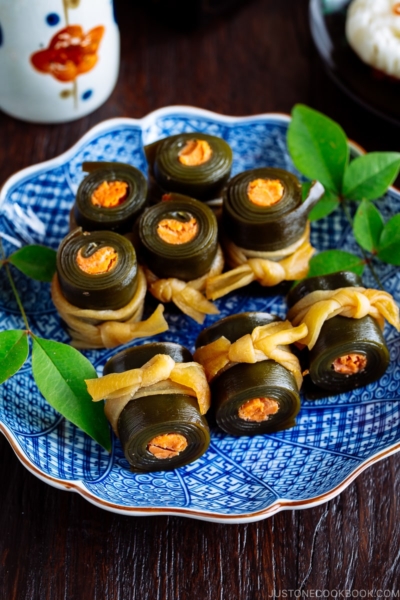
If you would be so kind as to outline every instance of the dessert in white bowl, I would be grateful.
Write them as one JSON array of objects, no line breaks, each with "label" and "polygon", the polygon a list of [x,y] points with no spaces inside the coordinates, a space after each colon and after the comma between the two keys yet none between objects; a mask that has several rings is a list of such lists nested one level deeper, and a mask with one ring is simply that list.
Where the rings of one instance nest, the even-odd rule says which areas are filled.
[{"label": "dessert in white bowl", "polygon": [[346,25],[346,37],[351,47],[364,62],[390,76],[400,79],[400,2],[393,0],[353,0],[347,12]]}]

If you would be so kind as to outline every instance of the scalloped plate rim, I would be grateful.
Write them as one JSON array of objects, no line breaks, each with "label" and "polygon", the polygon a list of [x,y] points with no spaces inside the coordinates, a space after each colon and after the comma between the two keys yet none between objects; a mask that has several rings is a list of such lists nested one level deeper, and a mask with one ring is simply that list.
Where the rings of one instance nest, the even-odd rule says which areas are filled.
[{"label": "scalloped plate rim", "polygon": [[[189,114],[197,115],[201,115],[220,119],[226,123],[232,123],[246,121],[265,119],[273,119],[287,123],[291,120],[291,116],[286,113],[275,112],[261,113],[254,115],[237,116],[231,115],[226,115],[202,108],[197,108],[194,106],[175,104],[170,106],[166,106],[157,109],[149,113],[140,119],[136,119],[129,117],[116,117],[102,121],[92,127],[69,148],[61,154],[49,159],[21,169],[6,179],[4,183],[0,188],[0,207],[5,200],[9,191],[16,182],[32,174],[42,170],[48,167],[60,165],[72,155],[77,148],[89,140],[96,134],[118,125],[145,125],[147,122],[164,115],[169,115],[185,111]],[[349,139],[349,144],[357,154],[366,154],[366,150],[359,144],[353,140]],[[390,189],[400,193],[400,189],[390,185]]]},{"label": "scalloped plate rim", "polygon": [[258,120],[263,118],[268,119],[275,118],[284,122],[290,122],[290,115],[283,113],[264,113],[255,115],[239,116],[235,116],[223,115],[206,109],[202,109],[187,105],[171,105],[154,110],[141,118],[119,117],[112,118],[102,121],[91,128],[68,149],[64,152],[51,159],[31,165],[20,170],[9,177],[0,188],[0,206],[5,199],[10,188],[17,182],[29,175],[48,167],[61,165],[74,151],[98,133],[105,131],[119,125],[133,125],[144,126],[158,117],[180,113],[184,111],[190,114],[217,118],[225,122],[229,123],[248,121],[254,119]]},{"label": "scalloped plate rim", "polygon": [[[117,117],[105,120],[97,124],[90,129],[72,145],[69,149],[53,158],[31,165],[20,170],[9,177],[0,188],[0,206],[5,200],[9,189],[17,182],[29,175],[45,168],[62,164],[77,148],[90,139],[96,134],[118,125],[144,125],[158,117],[178,113],[184,111],[194,115],[201,115],[215,118],[216,117],[224,122],[231,123],[264,119],[275,119],[284,122],[290,122],[291,117],[288,113],[273,112],[242,116],[225,115],[205,109],[198,108],[188,105],[172,105],[157,109],[138,119],[127,117]],[[349,143],[354,150],[361,155],[367,153],[362,146],[349,138]],[[390,189],[400,192],[394,185]]]},{"label": "scalloped plate rim", "polygon": [[333,499],[342,493],[361,473],[374,464],[400,451],[400,441],[392,445],[360,463],[352,473],[338,485],[327,492],[313,498],[302,500],[287,500],[283,498],[278,498],[266,509],[242,515],[227,515],[220,513],[179,508],[175,509],[156,507],[139,507],[125,508],[104,500],[100,499],[89,491],[81,480],[72,480],[67,482],[43,473],[35,466],[25,454],[12,433],[0,421],[0,431],[10,444],[12,449],[23,466],[32,474],[43,482],[57,489],[77,493],[83,498],[98,508],[117,514],[136,517],[155,516],[177,516],[211,522],[227,524],[241,524],[254,522],[266,519],[284,510],[302,510],[323,504]]},{"label": "scalloped plate rim", "polygon": [[[278,498],[266,509],[240,515],[228,515],[216,512],[200,511],[193,509],[150,507],[124,507],[102,499],[90,492],[81,480],[66,481],[47,474],[39,470],[26,455],[14,435],[4,423],[0,421],[0,431],[7,440],[19,460],[29,472],[42,481],[58,489],[77,493],[93,505],[116,514],[132,516],[178,516],[211,522],[235,524],[255,522],[272,516],[283,510],[305,509],[323,504],[339,495],[367,468],[383,459],[400,451],[400,442],[391,445],[363,461],[342,481],[335,487],[321,495],[303,500],[288,500],[284,498]],[[139,119],[120,117],[104,120],[93,127],[75,142],[69,149],[53,158],[24,168],[9,177],[0,189],[0,207],[14,185],[32,174],[37,174],[50,167],[62,165],[70,157],[85,143],[89,141],[96,135],[121,125],[135,125],[143,128],[158,117],[178,114],[184,112],[189,115],[216,118],[225,123],[248,122],[265,119],[269,120],[273,119],[286,123],[290,121],[290,115],[283,113],[267,113],[243,116],[230,116],[191,106],[175,105],[160,108]],[[350,139],[349,144],[356,154],[365,154],[364,148]],[[390,190],[400,197],[400,190],[391,185]]]}]

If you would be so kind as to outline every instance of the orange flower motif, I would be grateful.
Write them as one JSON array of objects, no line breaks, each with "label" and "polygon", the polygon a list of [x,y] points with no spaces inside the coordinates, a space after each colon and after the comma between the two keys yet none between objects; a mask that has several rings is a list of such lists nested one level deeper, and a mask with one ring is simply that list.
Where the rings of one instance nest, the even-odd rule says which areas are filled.
[{"label": "orange flower motif", "polygon": [[57,80],[65,82],[74,81],[78,75],[88,72],[95,66],[98,60],[97,51],[105,30],[104,26],[99,26],[91,30],[85,35],[80,25],[70,25],[58,32],[52,39],[47,49],[36,52],[31,56],[31,61],[33,65],[39,72],[52,74]]}]

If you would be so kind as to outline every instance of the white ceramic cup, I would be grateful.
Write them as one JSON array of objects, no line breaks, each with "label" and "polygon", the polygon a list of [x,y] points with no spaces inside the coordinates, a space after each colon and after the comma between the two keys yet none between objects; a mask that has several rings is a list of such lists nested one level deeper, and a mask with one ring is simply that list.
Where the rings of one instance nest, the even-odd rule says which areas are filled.
[{"label": "white ceramic cup", "polygon": [[65,122],[79,118],[95,110],[109,97],[117,80],[119,65],[119,31],[115,21],[112,0],[0,0],[0,109],[15,117],[32,122],[51,123]]}]

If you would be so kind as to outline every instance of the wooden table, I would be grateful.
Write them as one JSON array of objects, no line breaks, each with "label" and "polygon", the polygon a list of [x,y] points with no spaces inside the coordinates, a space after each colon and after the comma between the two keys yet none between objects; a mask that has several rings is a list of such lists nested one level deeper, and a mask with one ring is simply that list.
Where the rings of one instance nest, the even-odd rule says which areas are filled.
[{"label": "wooden table", "polygon": [[[398,454],[371,467],[334,500],[313,509],[283,512],[267,520],[247,525],[221,525],[174,517],[135,518],[118,516],[94,507],[78,495],[57,490],[38,480],[21,466],[3,436],[0,440],[0,597],[9,600],[55,600],[198,599],[264,599],[272,596],[297,597],[300,589],[310,597],[327,597],[327,591],[337,590],[338,598],[353,590],[353,598],[386,590],[398,590],[400,548],[400,459]],[[399,150],[399,130],[378,120],[346,98],[327,77],[317,57],[309,33],[306,0],[253,0],[228,16],[193,32],[177,32],[159,23],[133,2],[121,1],[117,4],[122,36],[122,60],[119,81],[109,101],[95,113],[76,122],[58,126],[29,125],[0,114],[0,183],[19,168],[59,155],[95,124],[107,118],[122,116],[141,117],[164,104],[189,104],[232,115],[245,115],[271,111],[288,113],[296,102],[303,102],[323,111],[341,123],[349,136],[370,150]]]}]

